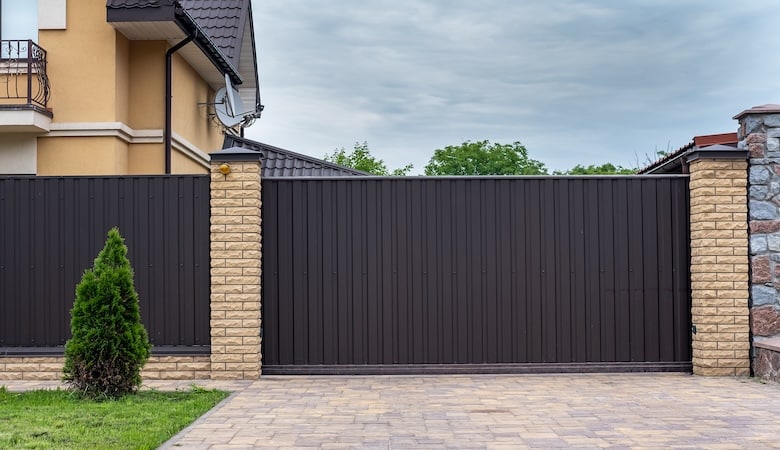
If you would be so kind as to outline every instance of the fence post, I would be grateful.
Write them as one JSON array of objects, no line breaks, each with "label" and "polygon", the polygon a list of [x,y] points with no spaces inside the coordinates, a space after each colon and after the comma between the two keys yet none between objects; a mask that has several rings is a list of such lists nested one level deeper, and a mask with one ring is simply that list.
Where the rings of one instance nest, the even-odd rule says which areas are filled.
[{"label": "fence post", "polygon": [[764,378],[778,380],[780,371],[780,105],[763,105],[746,110],[734,117],[739,121],[739,147],[749,152],[749,170],[748,174],[750,251],[751,275],[750,286],[751,310],[751,329],[756,353],[753,368],[755,375]]},{"label": "fence post", "polygon": [[688,154],[690,181],[691,277],[693,373],[700,375],[717,375],[746,376],[750,374],[750,347],[748,301],[749,293],[747,217],[747,156],[745,151],[736,149],[709,150],[705,147]]},{"label": "fence post", "polygon": [[261,262],[261,223],[260,152],[235,147],[222,150],[211,154],[211,175],[210,194],[211,216],[210,240],[211,278],[210,314],[211,340],[211,379],[257,379],[261,371]]}]

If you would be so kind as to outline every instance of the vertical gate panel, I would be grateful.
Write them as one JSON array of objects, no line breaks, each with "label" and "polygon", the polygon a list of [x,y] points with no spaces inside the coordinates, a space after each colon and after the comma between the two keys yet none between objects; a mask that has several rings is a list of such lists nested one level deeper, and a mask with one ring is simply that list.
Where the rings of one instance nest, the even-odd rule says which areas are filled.
[{"label": "vertical gate panel", "polygon": [[690,366],[687,224],[687,177],[497,178],[364,178],[266,178],[263,182],[263,308],[265,373],[429,371],[479,365],[490,368],[550,367],[619,364],[623,367],[685,368]]}]

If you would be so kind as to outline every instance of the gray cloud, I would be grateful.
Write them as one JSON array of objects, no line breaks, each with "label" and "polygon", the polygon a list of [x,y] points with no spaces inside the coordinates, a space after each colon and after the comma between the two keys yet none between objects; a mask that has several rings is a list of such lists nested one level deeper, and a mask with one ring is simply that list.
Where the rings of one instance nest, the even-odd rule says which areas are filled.
[{"label": "gray cloud", "polygon": [[263,0],[253,3],[263,102],[267,105],[265,116],[246,132],[250,138],[320,157],[338,147],[350,148],[355,141],[367,140],[373,153],[395,168],[411,161],[420,172],[436,148],[468,140],[487,139],[500,142],[523,141],[532,155],[556,169],[609,161],[629,166],[656,149],[678,148],[696,135],[736,130],[731,116],[749,106],[777,101],[780,66],[773,54],[777,43],[773,23],[779,18],[773,1],[757,0],[747,5],[724,1],[598,1],[594,0],[445,2],[404,0],[358,2],[284,1]]}]

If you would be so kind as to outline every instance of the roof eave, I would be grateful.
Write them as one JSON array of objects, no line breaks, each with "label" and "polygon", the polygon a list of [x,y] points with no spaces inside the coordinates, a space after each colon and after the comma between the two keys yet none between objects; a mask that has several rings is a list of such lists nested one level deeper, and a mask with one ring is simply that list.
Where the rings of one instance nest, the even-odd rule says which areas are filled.
[{"label": "roof eave", "polygon": [[[188,36],[192,36],[195,44],[221,73],[229,75],[233,84],[237,86],[243,84],[243,78],[240,72],[187,12],[177,1],[153,7],[130,7],[114,8],[107,6],[106,21],[131,40],[135,37],[127,31],[133,24],[146,23],[174,23]],[[168,40],[173,37],[168,29],[158,35],[145,34],[144,39],[149,40]]]},{"label": "roof eave", "polygon": [[[254,107],[258,114],[262,112],[261,100],[259,86],[259,76],[257,62],[257,57],[255,44],[254,25],[252,10],[251,1],[247,3],[247,9],[242,15],[242,29],[245,30],[248,26],[250,40],[251,52],[251,58],[250,65],[255,86],[255,103]],[[240,46],[241,50],[245,44],[244,39],[245,32],[241,32]],[[239,68],[244,68],[243,60],[239,59]]]}]

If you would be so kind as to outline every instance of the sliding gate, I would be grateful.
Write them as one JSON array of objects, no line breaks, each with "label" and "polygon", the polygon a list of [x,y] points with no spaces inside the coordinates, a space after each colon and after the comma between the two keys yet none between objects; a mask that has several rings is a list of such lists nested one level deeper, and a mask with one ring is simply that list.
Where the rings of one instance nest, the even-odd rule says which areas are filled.
[{"label": "sliding gate", "polygon": [[382,373],[691,370],[687,177],[635,177],[456,178],[267,178],[263,180],[263,373]]}]

